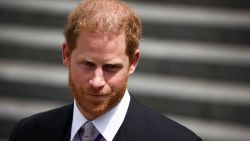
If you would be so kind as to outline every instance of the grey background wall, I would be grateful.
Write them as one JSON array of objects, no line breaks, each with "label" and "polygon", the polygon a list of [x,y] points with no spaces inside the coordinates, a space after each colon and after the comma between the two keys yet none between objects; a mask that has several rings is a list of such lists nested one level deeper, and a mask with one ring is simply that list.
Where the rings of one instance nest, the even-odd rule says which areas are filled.
[{"label": "grey background wall", "polygon": [[[206,141],[250,141],[250,36],[250,0],[156,0],[152,1],[146,0],[129,1],[129,3],[142,19],[143,25],[143,39],[141,43],[142,58],[137,71],[130,80],[129,90],[143,103],[169,116],[193,130]],[[61,63],[61,45],[64,40],[63,35],[63,29],[67,13],[80,1],[66,0],[0,0],[0,141],[6,141],[13,126],[20,119],[35,113],[58,107],[71,102],[72,98],[67,87],[67,71]]]}]

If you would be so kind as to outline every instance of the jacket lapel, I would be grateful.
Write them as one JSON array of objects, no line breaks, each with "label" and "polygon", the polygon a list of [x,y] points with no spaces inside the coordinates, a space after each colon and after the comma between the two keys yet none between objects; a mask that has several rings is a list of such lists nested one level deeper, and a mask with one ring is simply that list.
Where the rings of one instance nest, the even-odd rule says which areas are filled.
[{"label": "jacket lapel", "polygon": [[127,113],[123,122],[114,139],[114,141],[126,141],[137,140],[141,140],[145,141],[147,137],[146,136],[146,123],[145,125],[146,119],[145,120],[146,114],[144,107],[137,102],[133,96],[131,96],[131,99]]},{"label": "jacket lapel", "polygon": [[[46,121],[44,120],[39,123],[39,126],[44,129],[44,136],[47,137],[46,141],[68,141],[70,140],[71,128],[73,113],[73,104],[71,104],[69,105],[59,109],[59,111],[57,111],[49,116],[51,116],[51,118],[46,118]],[[38,140],[40,140],[39,138]]]}]

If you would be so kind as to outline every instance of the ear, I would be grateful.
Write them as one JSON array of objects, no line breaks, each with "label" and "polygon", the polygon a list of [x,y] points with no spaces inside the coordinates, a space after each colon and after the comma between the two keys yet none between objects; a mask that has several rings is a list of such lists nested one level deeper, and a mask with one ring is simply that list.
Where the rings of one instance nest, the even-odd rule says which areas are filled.
[{"label": "ear", "polygon": [[137,49],[134,55],[130,61],[132,62],[130,62],[129,75],[133,74],[136,68],[140,58],[140,51],[141,50]]},{"label": "ear", "polygon": [[64,42],[62,46],[62,61],[64,65],[64,66],[69,67],[70,63],[70,53],[68,44],[65,42]]}]

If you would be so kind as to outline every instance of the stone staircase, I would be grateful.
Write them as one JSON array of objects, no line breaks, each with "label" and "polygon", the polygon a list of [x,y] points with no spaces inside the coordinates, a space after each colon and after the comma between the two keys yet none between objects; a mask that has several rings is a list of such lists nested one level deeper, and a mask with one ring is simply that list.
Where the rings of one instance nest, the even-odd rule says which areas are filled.
[{"label": "stone staircase", "polygon": [[[136,72],[130,80],[129,89],[141,102],[173,118],[193,130],[206,141],[250,141],[250,38],[250,2],[246,0],[224,0],[220,1],[212,0],[158,0],[152,1],[144,0],[132,1],[128,2],[141,17],[143,22],[143,39],[141,43],[142,58]],[[55,0],[7,0],[0,0],[0,141],[6,141],[13,126],[20,119],[35,113],[61,106],[72,101],[67,85],[67,71],[61,63],[61,45],[64,39],[62,33],[67,14],[79,1]]]}]

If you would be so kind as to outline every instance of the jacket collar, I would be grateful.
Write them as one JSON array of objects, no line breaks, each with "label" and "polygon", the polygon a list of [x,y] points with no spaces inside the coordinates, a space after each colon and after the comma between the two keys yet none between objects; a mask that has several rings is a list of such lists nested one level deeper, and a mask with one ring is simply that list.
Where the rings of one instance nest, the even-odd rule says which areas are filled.
[{"label": "jacket collar", "polygon": [[[123,123],[121,127],[116,135],[114,139],[114,141],[118,141],[137,140],[146,140],[147,137],[144,135],[148,135],[146,133],[146,118],[145,120],[146,114],[144,107],[136,101],[136,100],[131,94],[131,99],[127,113],[127,114]],[[135,132],[136,130],[136,134]],[[134,130],[131,130],[132,129]]]},{"label": "jacket collar", "polygon": [[48,135],[50,140],[53,141],[51,140],[69,141],[70,137],[71,126],[72,122],[73,108],[73,104],[71,104],[51,111],[50,114],[43,117],[41,117],[41,119],[37,125],[45,132],[43,133]]}]

